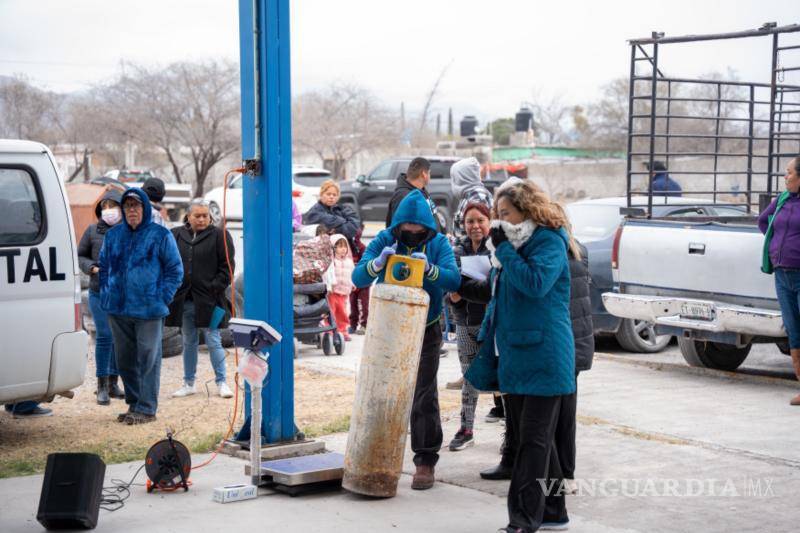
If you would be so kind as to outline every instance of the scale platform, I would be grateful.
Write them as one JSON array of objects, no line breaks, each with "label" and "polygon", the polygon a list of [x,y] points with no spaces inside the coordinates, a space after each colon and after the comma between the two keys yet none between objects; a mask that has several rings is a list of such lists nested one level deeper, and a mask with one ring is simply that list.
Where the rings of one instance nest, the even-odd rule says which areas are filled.
[{"label": "scale platform", "polygon": [[261,463],[261,475],[271,479],[273,483],[290,487],[328,482],[340,481],[343,477],[344,455],[334,452],[323,453],[284,459],[265,461]]}]

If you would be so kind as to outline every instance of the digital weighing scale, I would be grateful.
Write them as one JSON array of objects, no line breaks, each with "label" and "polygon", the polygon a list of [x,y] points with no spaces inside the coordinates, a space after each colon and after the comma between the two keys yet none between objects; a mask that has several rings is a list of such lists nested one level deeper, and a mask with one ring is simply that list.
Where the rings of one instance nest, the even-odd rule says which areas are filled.
[{"label": "digital weighing scale", "polygon": [[[263,483],[272,484],[274,489],[293,495],[337,488],[341,487],[341,480],[343,476],[344,458],[342,454],[334,452],[323,453],[291,458],[266,461],[261,462],[261,478]],[[250,468],[247,464],[245,473],[250,476]]]}]

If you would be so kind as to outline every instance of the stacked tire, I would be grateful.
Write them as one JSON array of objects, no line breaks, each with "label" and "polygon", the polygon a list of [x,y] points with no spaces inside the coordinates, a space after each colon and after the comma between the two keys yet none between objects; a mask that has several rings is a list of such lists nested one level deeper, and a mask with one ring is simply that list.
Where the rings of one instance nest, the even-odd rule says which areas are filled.
[{"label": "stacked tire", "polygon": [[[163,330],[162,343],[162,350],[163,358],[167,358],[181,355],[183,351],[183,340],[180,329],[176,327],[169,327],[165,326]],[[81,292],[81,310],[82,314],[83,328],[92,338],[96,337],[96,328],[88,303],[88,277],[86,277],[86,287]],[[223,346],[226,341],[223,334]],[[83,286],[83,275],[80,282]]]}]

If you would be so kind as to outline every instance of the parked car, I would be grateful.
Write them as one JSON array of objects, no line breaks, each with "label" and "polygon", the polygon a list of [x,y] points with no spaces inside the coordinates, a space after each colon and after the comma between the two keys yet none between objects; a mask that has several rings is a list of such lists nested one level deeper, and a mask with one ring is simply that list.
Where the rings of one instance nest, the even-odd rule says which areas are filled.
[{"label": "parked car", "polygon": [[[623,319],[609,313],[603,302],[602,294],[614,290],[611,259],[614,236],[624,217],[619,209],[627,207],[627,197],[612,197],[579,201],[567,205],[566,209],[572,225],[575,236],[588,250],[591,279],[591,297],[595,334],[613,334],[623,348],[631,352],[653,353],[663,350],[671,341],[672,335],[657,335],[653,322],[635,319]],[[712,205],[709,200],[677,197],[658,197],[654,199],[653,214],[658,217],[721,216],[744,216],[747,208],[741,205]],[[632,206],[647,205],[647,198],[639,197],[632,200]]]},{"label": "parked car", "polygon": [[81,326],[81,291],[76,249],[76,238],[63,179],[56,169],[54,158],[48,148],[36,142],[13,140],[0,140],[0,227],[0,250],[4,256],[0,270],[0,338],[2,342],[0,353],[0,405],[26,400],[49,401],[57,394],[70,395],[70,390],[80,386],[84,379],[88,353],[88,336]]},{"label": "parked car", "polygon": [[[355,180],[341,182],[341,203],[350,203],[362,221],[385,221],[389,203],[400,177],[406,173],[413,156],[386,159],[365,175],[361,175]],[[450,167],[461,158],[438,156],[425,156],[431,163],[431,180],[427,189],[437,208],[440,225],[450,230],[457,203],[453,198],[450,181]]]},{"label": "parked car", "polygon": [[[302,214],[306,212],[319,200],[319,187],[326,180],[331,178],[331,173],[325,169],[302,165],[294,165],[292,169],[292,196]],[[227,196],[226,215],[229,220],[241,220],[243,215],[243,204],[242,195],[244,182],[241,174],[233,174],[230,179]],[[208,192],[204,197],[209,204],[210,211],[214,220],[221,220],[223,204],[223,187],[218,187]]]}]

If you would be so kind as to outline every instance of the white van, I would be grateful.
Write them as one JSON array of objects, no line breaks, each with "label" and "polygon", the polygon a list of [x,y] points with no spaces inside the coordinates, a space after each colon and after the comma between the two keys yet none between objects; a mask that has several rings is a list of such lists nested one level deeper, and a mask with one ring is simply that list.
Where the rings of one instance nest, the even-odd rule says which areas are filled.
[{"label": "white van", "polygon": [[29,399],[47,401],[83,384],[88,354],[88,336],[81,326],[80,287],[76,242],[69,205],[62,180],[57,171],[52,154],[44,145],[31,141],[0,140],[0,369],[0,405]]}]

